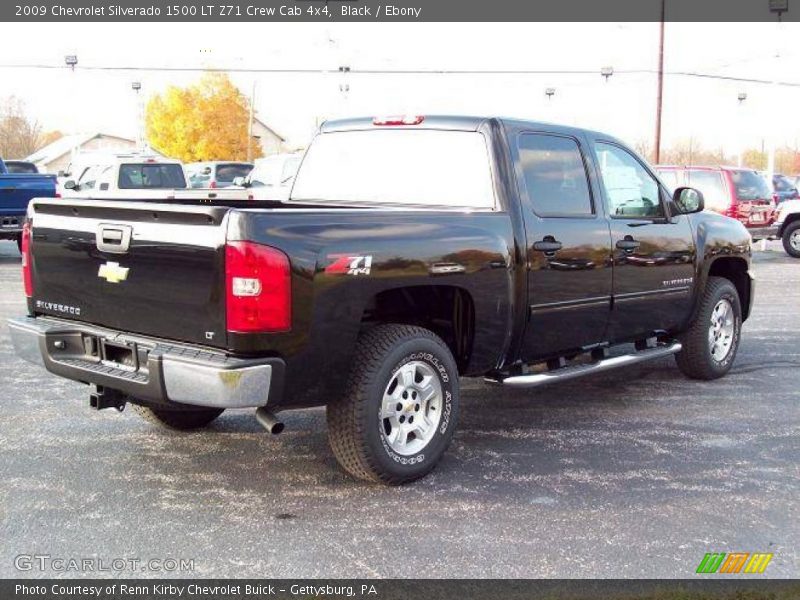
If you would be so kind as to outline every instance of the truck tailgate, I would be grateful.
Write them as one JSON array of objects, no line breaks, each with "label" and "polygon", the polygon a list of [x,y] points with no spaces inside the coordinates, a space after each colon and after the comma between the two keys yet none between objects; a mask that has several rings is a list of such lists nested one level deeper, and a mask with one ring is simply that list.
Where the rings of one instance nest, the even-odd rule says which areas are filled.
[{"label": "truck tailgate", "polygon": [[82,321],[124,331],[225,348],[224,250],[227,207],[174,205],[117,201],[104,202],[66,199],[58,201],[36,200],[31,205],[32,235],[33,311],[37,313]]}]

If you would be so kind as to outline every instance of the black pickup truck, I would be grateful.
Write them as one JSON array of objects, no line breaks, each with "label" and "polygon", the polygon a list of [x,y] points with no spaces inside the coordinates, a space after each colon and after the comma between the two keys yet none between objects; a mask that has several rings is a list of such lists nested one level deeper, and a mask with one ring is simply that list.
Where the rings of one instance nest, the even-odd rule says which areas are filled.
[{"label": "black pickup truck", "polygon": [[356,477],[389,483],[409,482],[432,470],[453,437],[459,413],[459,377],[482,377],[501,385],[532,387],[669,355],[689,378],[712,379],[726,374],[735,359],[742,324],[750,312],[755,289],[749,270],[751,238],[739,221],[703,210],[703,195],[690,188],[678,188],[671,197],[650,167],[622,143],[605,134],[540,123],[493,118],[408,117],[352,120],[325,123],[305,154],[288,200],[274,203],[162,201],[35,200],[24,233],[24,279],[29,315],[9,321],[16,352],[55,374],[91,385],[90,404],[96,408],[133,406],[150,420],[181,430],[205,426],[228,408],[256,408],[256,418],[272,433],[282,430],[276,411],[326,404],[330,444],[341,465]]}]

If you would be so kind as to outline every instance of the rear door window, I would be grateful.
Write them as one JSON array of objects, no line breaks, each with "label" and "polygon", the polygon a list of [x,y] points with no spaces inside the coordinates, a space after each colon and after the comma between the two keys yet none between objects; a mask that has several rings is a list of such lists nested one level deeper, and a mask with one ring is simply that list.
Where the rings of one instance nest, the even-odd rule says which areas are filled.
[{"label": "rear door window", "polygon": [[120,166],[118,186],[121,189],[166,189],[185,188],[186,184],[182,167],[178,164],[167,164],[147,163],[145,164],[125,164]]},{"label": "rear door window", "polygon": [[721,172],[715,171],[690,169],[688,172],[688,185],[697,189],[703,194],[706,207],[716,212],[723,212],[729,207],[730,203],[727,189],[723,180]]},{"label": "rear door window", "polygon": [[572,138],[554,135],[525,133],[519,136],[518,149],[526,190],[534,212],[541,217],[578,217],[592,216],[594,212],[585,165],[577,141]]}]

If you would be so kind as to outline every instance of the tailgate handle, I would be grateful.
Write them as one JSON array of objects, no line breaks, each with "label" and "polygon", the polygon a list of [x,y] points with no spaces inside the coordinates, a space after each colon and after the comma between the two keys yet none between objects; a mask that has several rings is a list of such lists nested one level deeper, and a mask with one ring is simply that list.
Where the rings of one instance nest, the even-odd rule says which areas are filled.
[{"label": "tailgate handle", "polygon": [[110,253],[124,253],[128,251],[133,227],[126,225],[100,224],[96,233],[96,244],[99,251]]}]

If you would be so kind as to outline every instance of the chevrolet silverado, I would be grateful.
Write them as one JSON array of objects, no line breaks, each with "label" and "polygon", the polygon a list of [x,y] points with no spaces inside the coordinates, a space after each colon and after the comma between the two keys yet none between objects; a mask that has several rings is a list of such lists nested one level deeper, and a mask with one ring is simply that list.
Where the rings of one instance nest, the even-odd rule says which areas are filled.
[{"label": "chevrolet silverado", "polygon": [[428,474],[444,453],[459,422],[459,377],[483,377],[494,384],[530,388],[672,355],[686,377],[709,380],[726,375],[736,356],[742,323],[750,313],[755,288],[749,271],[751,238],[740,221],[704,210],[702,193],[684,186],[670,194],[651,168],[624,144],[608,135],[574,128],[511,119],[421,116],[346,120],[323,124],[304,156],[287,200],[270,202],[115,201],[35,200],[30,208],[23,243],[28,314],[9,321],[16,353],[57,375],[91,385],[90,406],[121,409],[128,403],[152,422],[178,429],[203,428],[227,409],[254,408],[257,420],[273,433],[284,428],[275,413],[286,409],[326,405],[330,447],[343,468],[356,477],[396,485]]}]

